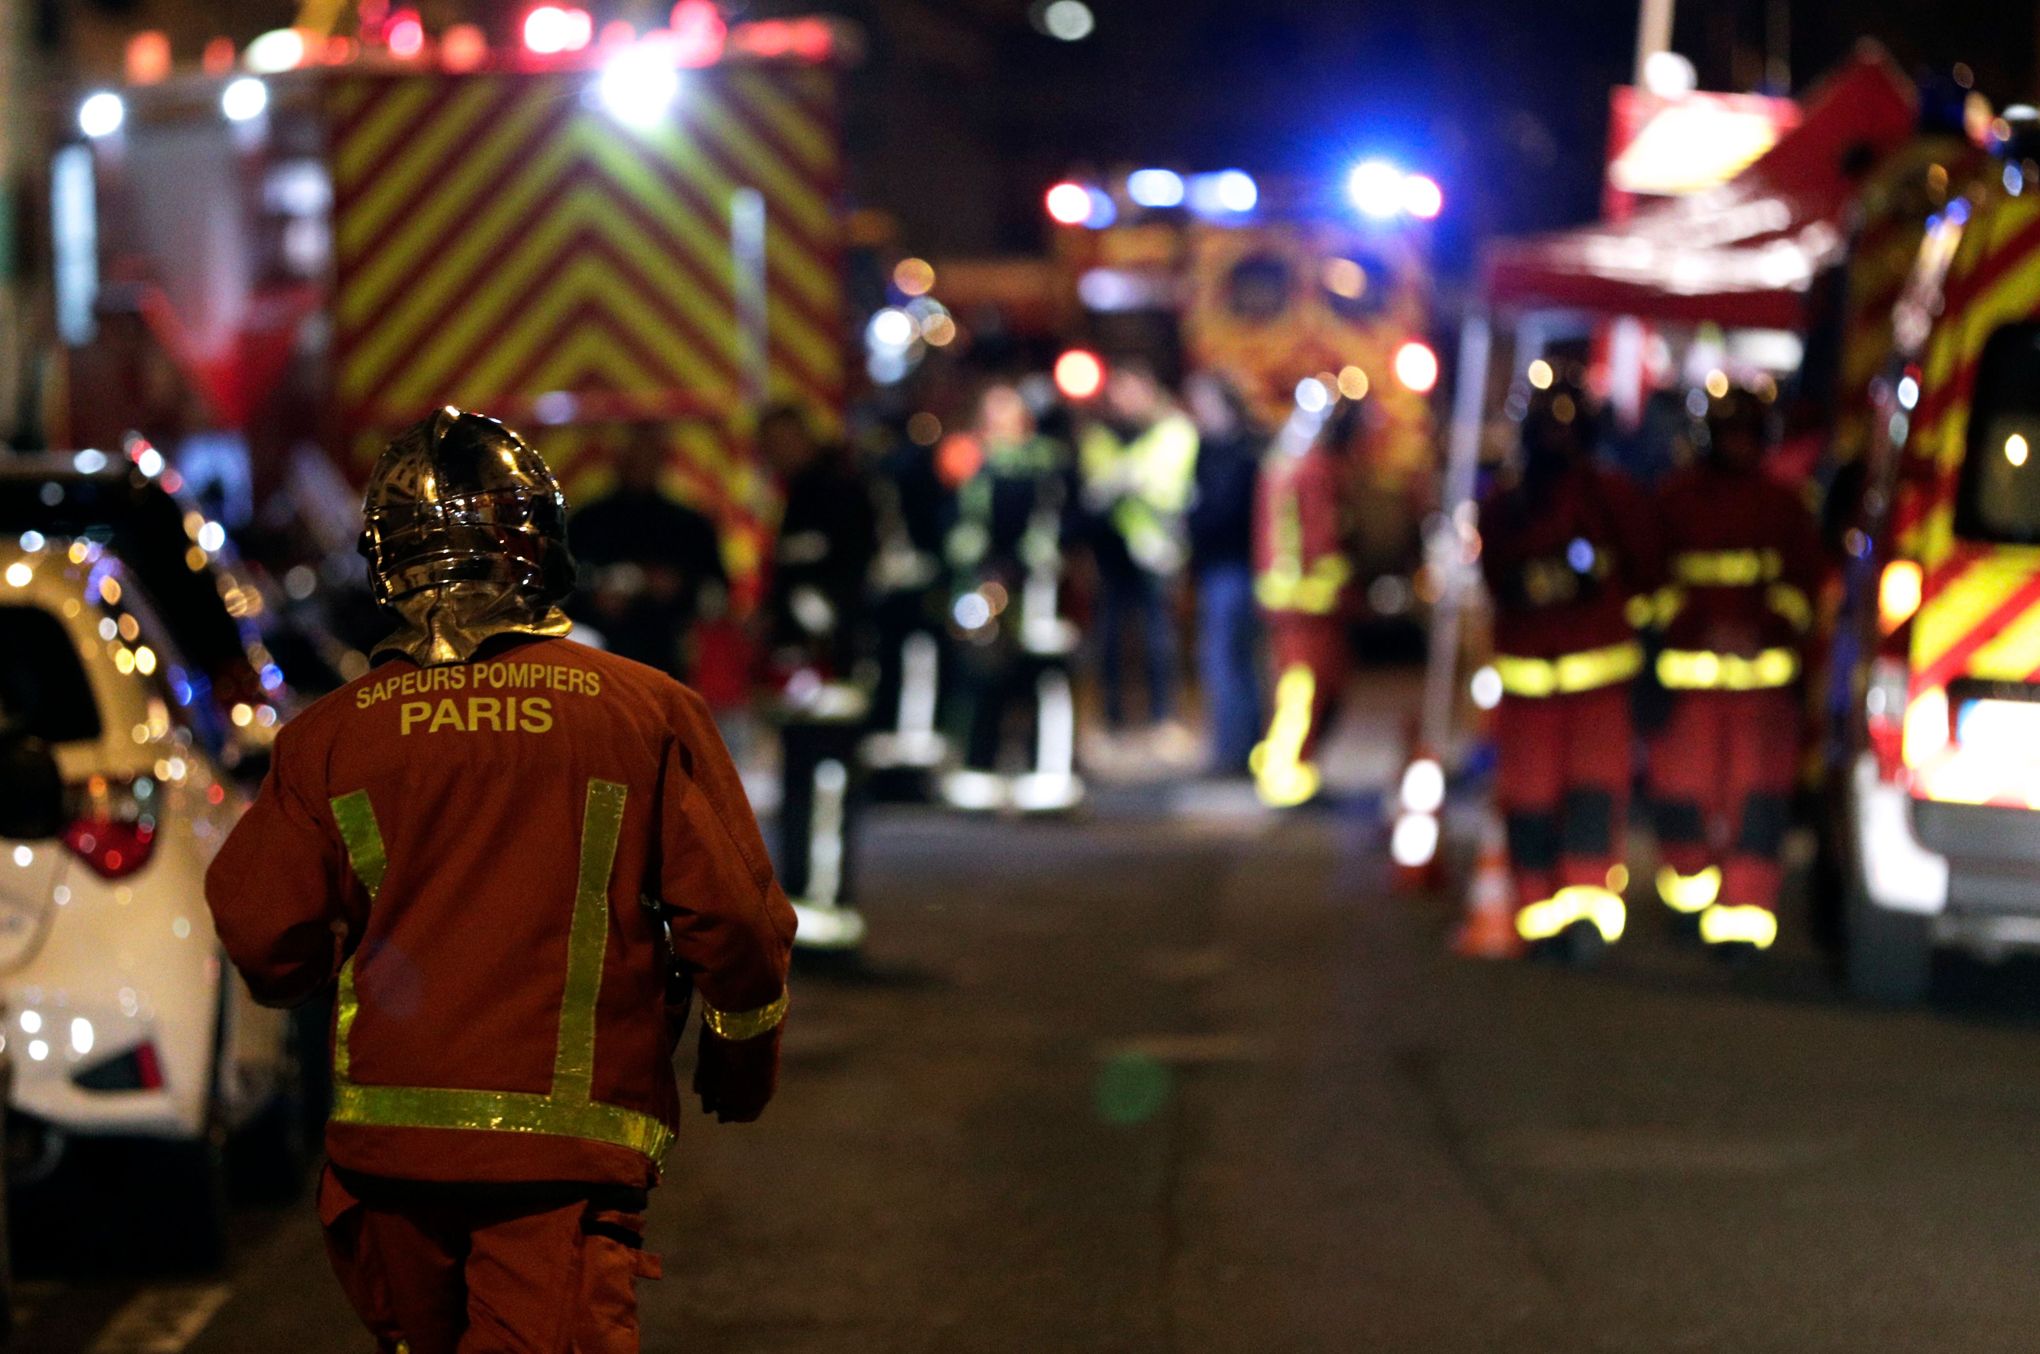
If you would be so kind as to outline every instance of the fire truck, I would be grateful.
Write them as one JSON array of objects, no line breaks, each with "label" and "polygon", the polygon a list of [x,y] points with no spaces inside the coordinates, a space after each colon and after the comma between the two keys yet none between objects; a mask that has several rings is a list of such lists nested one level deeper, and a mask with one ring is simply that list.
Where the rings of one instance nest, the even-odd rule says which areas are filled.
[{"label": "fire truck", "polygon": [[1082,337],[1111,352],[1145,355],[1161,370],[1203,368],[1228,376],[1267,428],[1279,428],[1293,414],[1301,381],[1371,404],[1365,435],[1354,449],[1348,493],[1360,551],[1355,570],[1363,578],[1391,575],[1398,581],[1373,597],[1401,611],[1413,600],[1403,582],[1418,557],[1418,526],[1434,495],[1435,438],[1429,400],[1439,375],[1430,341],[1432,283],[1428,253],[1430,225],[1443,206],[1435,181],[1374,158],[1354,166],[1335,205],[1319,183],[1296,180],[1259,182],[1239,169],[1184,175],[1168,169],[1139,168],[1102,184],[1072,177],[1048,190],[1047,211],[1058,224],[1054,258]]},{"label": "fire truck", "polygon": [[768,490],[746,455],[751,417],[764,402],[798,400],[827,428],[839,422],[845,386],[840,328],[838,29],[823,20],[774,20],[724,27],[713,6],[683,5],[693,24],[634,36],[624,24],[593,33],[584,10],[544,5],[526,17],[523,45],[495,46],[473,25],[429,35],[408,9],[358,38],[281,29],[192,73],[154,71],[152,82],[86,92],[77,107],[77,136],[55,152],[51,190],[56,331],[63,360],[48,401],[53,442],[111,447],[139,428],[170,450],[193,487],[243,509],[298,484],[311,460],[358,481],[390,434],[441,403],[483,410],[526,431],[577,494],[601,478],[605,450],[625,423],[661,422],[685,454],[681,491],[723,526],[733,578],[755,579],[769,523]]},{"label": "fire truck", "polygon": [[1875,567],[1856,614],[1863,639],[1851,676],[1862,715],[1839,783],[1837,832],[1850,983],[1864,997],[1905,1001],[1925,994],[1936,948],[1960,948],[1989,957],[2040,944],[2040,906],[2029,884],[2040,853],[2040,503],[2040,469],[2032,461],[2040,424],[2040,208],[2028,135],[1930,219],[1894,319],[1888,418],[1873,421],[1891,445],[1870,479],[1855,546]]}]

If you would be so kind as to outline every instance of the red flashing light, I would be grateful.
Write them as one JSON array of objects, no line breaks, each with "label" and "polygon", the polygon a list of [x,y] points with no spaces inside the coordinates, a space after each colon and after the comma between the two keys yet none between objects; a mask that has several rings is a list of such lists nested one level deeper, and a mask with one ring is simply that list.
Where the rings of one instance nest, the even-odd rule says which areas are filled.
[{"label": "red flashing light", "polygon": [[231,72],[236,64],[237,52],[233,39],[223,36],[216,36],[208,41],[203,49],[201,61],[204,72],[212,76],[222,76]]},{"label": "red flashing light", "polygon": [[729,32],[728,47],[747,55],[767,59],[793,58],[817,64],[829,59],[835,48],[834,31],[826,19],[807,18],[784,20],[778,19],[753,21],[738,26]]},{"label": "red flashing light", "polygon": [[1436,181],[1425,175],[1412,174],[1405,177],[1401,188],[1404,210],[1413,217],[1424,220],[1432,220],[1439,216],[1443,207],[1443,197],[1442,190]]},{"label": "red flashing light", "polygon": [[618,19],[607,22],[601,26],[597,38],[597,45],[603,47],[622,47],[631,45],[637,38],[637,31],[630,21]]},{"label": "red flashing light", "polygon": [[477,68],[487,59],[488,45],[486,35],[479,26],[472,24],[457,24],[448,28],[442,36],[440,44],[440,59],[443,66],[450,71],[463,72]]},{"label": "red flashing light", "polygon": [[1089,192],[1083,185],[1070,181],[1056,183],[1047,191],[1044,201],[1049,216],[1059,224],[1070,226],[1081,225],[1090,217],[1092,204]]},{"label": "red flashing light", "polygon": [[676,64],[685,68],[699,68],[715,64],[723,58],[728,36],[727,25],[717,5],[708,0],[678,0],[671,12],[671,45]]},{"label": "red flashing light", "polygon": [[421,17],[416,11],[407,9],[398,12],[392,16],[385,30],[385,40],[391,53],[401,58],[411,58],[421,54],[425,44],[425,32]]},{"label": "red flashing light", "polygon": [[1058,356],[1053,369],[1053,378],[1058,390],[1065,398],[1076,401],[1084,401],[1093,398],[1102,390],[1106,375],[1105,364],[1097,354],[1083,349],[1071,349]]},{"label": "red flashing light", "polygon": [[145,85],[159,83],[170,74],[172,66],[172,49],[167,33],[153,29],[136,33],[128,41],[125,51],[124,64],[126,79],[130,84]]},{"label": "red flashing light", "polygon": [[594,32],[592,16],[586,10],[575,7],[546,4],[538,6],[527,13],[522,25],[523,43],[527,50],[538,55],[555,55],[583,50],[593,41]]},{"label": "red flashing light", "polygon": [[1407,389],[1418,394],[1428,394],[1436,385],[1439,374],[1439,363],[1435,353],[1428,345],[1412,339],[1402,344],[1395,352],[1393,363],[1397,378]]}]

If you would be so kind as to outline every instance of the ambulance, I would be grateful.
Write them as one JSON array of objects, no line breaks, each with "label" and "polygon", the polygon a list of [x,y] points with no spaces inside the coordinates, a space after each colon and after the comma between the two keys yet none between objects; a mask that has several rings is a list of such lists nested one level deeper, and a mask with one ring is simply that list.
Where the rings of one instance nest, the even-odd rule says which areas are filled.
[{"label": "ambulance", "polygon": [[2025,191],[2027,170],[2014,158],[1931,218],[1893,324],[1896,354],[1890,413],[1880,430],[1896,453],[1870,474],[1861,526],[1849,534],[1848,549],[1878,565],[1858,617],[1865,639],[1851,676],[1863,716],[1834,795],[1847,972],[1852,989],[1865,998],[1902,1002],[1926,995],[1936,949],[1961,949],[1989,958],[2040,945],[2040,891],[2032,883],[2040,857],[2040,461],[2040,194]]}]

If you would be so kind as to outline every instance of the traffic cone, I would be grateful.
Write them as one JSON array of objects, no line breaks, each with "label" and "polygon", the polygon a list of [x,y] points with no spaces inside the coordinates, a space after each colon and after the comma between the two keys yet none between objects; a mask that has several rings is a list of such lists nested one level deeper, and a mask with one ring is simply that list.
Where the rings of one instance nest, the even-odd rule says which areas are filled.
[{"label": "traffic cone", "polygon": [[1514,890],[1508,865],[1506,836],[1500,816],[1490,810],[1484,816],[1476,861],[1470,883],[1465,916],[1451,943],[1455,953],[1463,957],[1498,959],[1517,958],[1525,948],[1515,926]]}]

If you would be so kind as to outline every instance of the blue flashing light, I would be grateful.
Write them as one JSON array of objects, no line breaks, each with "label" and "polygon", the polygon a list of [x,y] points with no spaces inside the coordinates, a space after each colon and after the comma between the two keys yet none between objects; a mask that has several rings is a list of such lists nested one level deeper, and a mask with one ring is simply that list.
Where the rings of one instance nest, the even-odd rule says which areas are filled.
[{"label": "blue flashing light", "polygon": [[1144,208],[1162,209],[1180,206],[1185,198],[1185,185],[1182,176],[1174,171],[1162,168],[1144,168],[1135,171],[1128,176],[1126,185],[1128,198],[1136,204]]},{"label": "blue flashing light", "polygon": [[1186,194],[1190,208],[1199,215],[1210,216],[1242,215],[1252,211],[1258,203],[1258,188],[1252,177],[1243,171],[1230,169],[1216,172],[1194,175],[1188,180]]},{"label": "blue flashing light", "polygon": [[1366,159],[1355,165],[1348,175],[1346,187],[1349,199],[1361,214],[1374,220],[1385,220],[1395,216],[1403,209],[1405,173],[1392,163],[1381,159]]},{"label": "blue flashing light", "polygon": [[1098,186],[1086,186],[1086,192],[1089,204],[1089,211],[1082,224],[1091,229],[1103,229],[1114,224],[1117,218],[1117,207],[1111,196]]}]

